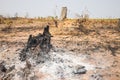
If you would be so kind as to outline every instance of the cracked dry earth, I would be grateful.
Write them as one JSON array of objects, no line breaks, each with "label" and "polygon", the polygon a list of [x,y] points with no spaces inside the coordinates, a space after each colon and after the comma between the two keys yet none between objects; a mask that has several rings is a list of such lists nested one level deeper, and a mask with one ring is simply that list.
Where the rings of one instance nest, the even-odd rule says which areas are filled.
[{"label": "cracked dry earth", "polygon": [[[77,36],[71,35],[53,35],[52,42],[53,47],[47,55],[44,55],[45,59],[44,57],[44,62],[36,62],[44,56],[40,57],[36,57],[35,55],[36,55],[34,51],[27,53],[31,55],[30,56],[26,61],[20,61],[19,58],[19,54],[24,47],[27,41],[28,35],[24,37],[25,36],[20,35],[20,37],[16,36],[12,37],[5,37],[1,38],[0,45],[0,63],[4,65],[6,67],[7,71],[0,71],[0,80],[120,80],[120,40],[120,33],[118,32],[112,34],[108,30],[108,34],[106,31],[107,34],[103,34],[101,31],[101,35],[97,35],[93,32],[88,35],[81,35]],[[115,52],[115,57],[112,53],[112,50],[108,47],[109,45],[118,47],[118,48]],[[26,33],[27,34],[30,32]]]}]

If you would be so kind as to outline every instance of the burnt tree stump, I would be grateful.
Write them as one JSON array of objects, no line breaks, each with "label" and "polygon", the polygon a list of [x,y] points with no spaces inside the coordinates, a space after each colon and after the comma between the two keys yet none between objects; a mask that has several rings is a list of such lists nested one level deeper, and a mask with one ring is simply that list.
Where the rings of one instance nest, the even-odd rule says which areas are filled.
[{"label": "burnt tree stump", "polygon": [[[43,54],[43,55],[48,53],[52,47],[51,42],[51,38],[52,36],[49,31],[49,26],[47,25],[44,29],[43,34],[40,33],[36,36],[29,35],[29,38],[28,39],[26,48],[22,50],[20,56],[20,60],[22,61],[26,60],[27,57],[26,52],[30,50],[30,49],[34,49],[33,50],[37,47],[39,47],[40,51],[45,54]],[[24,59],[23,60],[23,58],[24,58]]]},{"label": "burnt tree stump", "polygon": [[40,49],[45,52],[48,52],[50,50],[51,46],[51,37],[52,37],[49,31],[49,26],[47,25],[44,29],[43,34],[40,34],[40,33],[36,36],[34,36],[30,35],[28,39],[27,46],[27,50],[32,48],[33,47],[34,48],[38,46],[39,44]]}]

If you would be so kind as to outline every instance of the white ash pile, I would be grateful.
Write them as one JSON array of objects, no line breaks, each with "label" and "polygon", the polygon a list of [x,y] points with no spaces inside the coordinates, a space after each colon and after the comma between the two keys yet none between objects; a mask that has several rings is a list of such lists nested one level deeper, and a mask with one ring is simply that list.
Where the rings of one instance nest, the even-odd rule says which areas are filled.
[{"label": "white ash pile", "polygon": [[94,66],[87,63],[85,63],[81,60],[83,60],[83,56],[81,55],[76,56],[74,53],[64,49],[60,48],[54,48],[54,50],[52,50],[48,53],[49,55],[49,59],[47,59],[43,62],[38,63],[37,60],[39,59],[31,57],[24,61],[20,61],[19,59],[15,59],[12,63],[11,61],[11,65],[5,64],[6,63],[2,64],[4,63],[1,64],[5,67],[1,68],[2,74],[0,74],[2,79],[5,80],[5,79],[14,80],[62,80],[60,79],[69,80],[83,80],[77,77],[79,76],[86,75],[87,71],[95,69],[94,68]]}]

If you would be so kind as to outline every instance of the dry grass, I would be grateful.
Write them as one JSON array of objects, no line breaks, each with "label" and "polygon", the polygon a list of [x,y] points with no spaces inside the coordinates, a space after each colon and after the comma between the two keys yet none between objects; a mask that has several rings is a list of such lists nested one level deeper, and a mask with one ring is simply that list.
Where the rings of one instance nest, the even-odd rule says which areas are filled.
[{"label": "dry grass", "polygon": [[[85,20],[71,19],[67,19],[63,21],[60,21],[56,20],[58,24],[58,27],[55,27],[55,24],[53,19],[49,19],[43,18],[33,19],[19,18],[16,20],[15,18],[15,20],[11,18],[12,19],[8,18],[4,18],[6,19],[2,19],[0,20],[4,20],[0,22],[5,22],[0,24],[0,31],[4,32],[8,32],[15,33],[15,34],[20,32],[24,33],[28,31],[37,33],[38,31],[42,32],[41,31],[45,25],[49,24],[51,28],[50,27],[50,32],[54,35],[70,35],[77,36],[90,34],[88,35],[95,35],[93,34],[97,35],[104,34],[103,32],[102,34],[100,33],[106,30],[110,30],[109,31],[111,30],[116,31],[118,30],[119,32],[119,27],[120,23],[119,23],[120,21],[117,19],[89,19]],[[33,34],[32,32],[31,34]]]}]

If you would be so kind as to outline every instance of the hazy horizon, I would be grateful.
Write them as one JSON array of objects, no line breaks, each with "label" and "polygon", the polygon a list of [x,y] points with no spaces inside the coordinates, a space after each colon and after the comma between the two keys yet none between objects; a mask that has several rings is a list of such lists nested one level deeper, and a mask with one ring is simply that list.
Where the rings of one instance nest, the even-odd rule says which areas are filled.
[{"label": "hazy horizon", "polygon": [[69,0],[65,1],[61,0],[50,0],[52,1],[46,0],[33,0],[35,1],[31,0],[0,0],[0,15],[7,16],[14,16],[16,12],[17,13],[19,14],[17,15],[22,17],[26,16],[27,13],[29,17],[38,17],[38,16],[42,17],[53,16],[58,16],[59,18],[61,11],[61,7],[62,7],[66,6],[68,9],[68,16],[69,18],[73,18],[77,17],[74,15],[78,14],[80,15],[84,12],[82,11],[88,10],[87,12],[90,16],[92,18],[120,18],[120,11],[119,6],[120,0],[98,0],[100,1],[94,0]]}]

